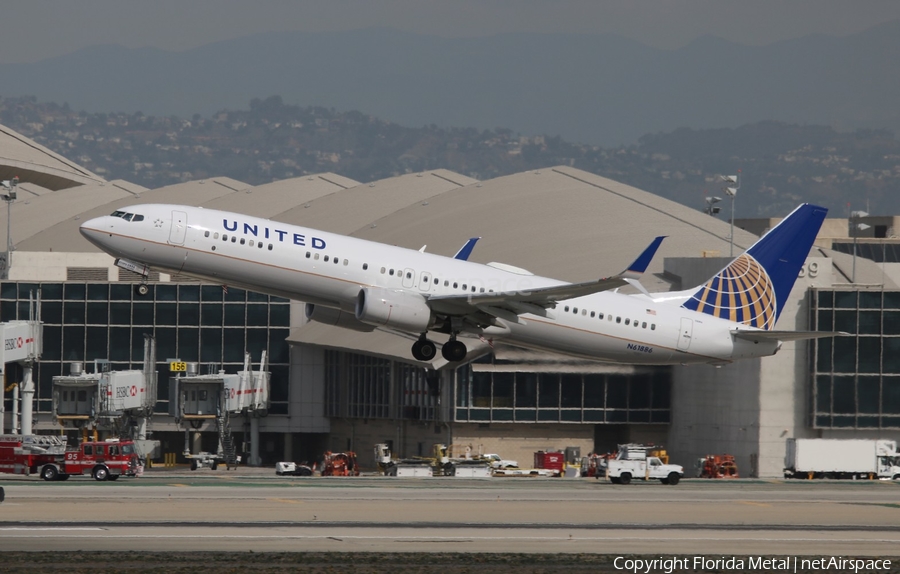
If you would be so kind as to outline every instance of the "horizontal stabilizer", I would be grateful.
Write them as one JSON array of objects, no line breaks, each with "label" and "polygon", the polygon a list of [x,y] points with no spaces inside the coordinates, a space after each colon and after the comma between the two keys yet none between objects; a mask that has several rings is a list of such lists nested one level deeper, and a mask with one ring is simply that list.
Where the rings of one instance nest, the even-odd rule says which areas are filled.
[{"label": "horizontal stabilizer", "polygon": [[850,333],[842,332],[812,331],[763,331],[740,329],[731,330],[732,335],[739,338],[755,342],[776,340],[781,341],[791,341],[833,337],[838,336],[846,336]]}]

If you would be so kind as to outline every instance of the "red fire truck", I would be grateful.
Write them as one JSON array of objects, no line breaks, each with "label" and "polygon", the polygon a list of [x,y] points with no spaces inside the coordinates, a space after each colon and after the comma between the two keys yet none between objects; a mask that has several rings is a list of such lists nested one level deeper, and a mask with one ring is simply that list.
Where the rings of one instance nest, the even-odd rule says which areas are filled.
[{"label": "red fire truck", "polygon": [[73,475],[91,475],[96,481],[116,480],[121,476],[138,476],[143,469],[133,441],[113,440],[94,442],[84,442],[76,448],[68,450],[64,438],[55,436],[33,435],[2,435],[0,439],[0,472],[29,475],[38,473],[46,481],[66,480]]}]

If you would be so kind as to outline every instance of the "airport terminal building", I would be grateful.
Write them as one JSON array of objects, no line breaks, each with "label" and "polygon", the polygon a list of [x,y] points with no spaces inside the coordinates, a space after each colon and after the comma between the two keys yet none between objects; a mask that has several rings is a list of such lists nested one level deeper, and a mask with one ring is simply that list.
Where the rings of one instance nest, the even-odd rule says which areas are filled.
[{"label": "airport terminal building", "polygon": [[[534,451],[576,449],[582,454],[610,451],[624,441],[662,444],[690,476],[694,459],[707,454],[734,454],[743,476],[780,477],[787,437],[900,438],[900,275],[893,260],[893,218],[879,224],[865,244],[882,247],[881,261],[851,255],[847,221],[828,219],[779,320],[778,329],[847,331],[851,336],[785,344],[774,357],[722,365],[647,367],[607,364],[514,348],[492,340],[467,340],[469,354],[461,364],[416,361],[409,352],[414,339],[384,332],[361,333],[307,320],[303,303],[174,275],[153,273],[147,294],[136,293],[137,275],[122,269],[82,238],[77,228],[84,220],[142,203],[174,203],[236,212],[451,256],[469,237],[482,237],[469,260],[511,264],[537,274],[577,283],[620,272],[656,235],[668,236],[641,282],[652,293],[699,286],[726,264],[730,246],[729,223],[615,181],[563,165],[482,181],[445,170],[406,174],[374,182],[358,182],[329,172],[253,186],[228,178],[211,178],[151,190],[122,180],[108,181],[0,125],[0,179],[19,178],[18,199],[6,203],[11,228],[0,281],[0,322],[28,318],[29,302],[39,296],[44,330],[43,356],[35,367],[35,431],[60,432],[51,415],[52,378],[67,373],[72,363],[103,363],[113,370],[141,368],[144,334],[155,335],[160,382],[167,379],[170,358],[199,364],[201,372],[238,371],[247,352],[255,363],[266,350],[271,376],[270,408],[260,421],[262,462],[318,460],[324,451],[357,451],[363,467],[374,467],[373,444],[387,442],[398,456],[427,455],[435,442],[502,454],[528,466]],[[168,386],[160,383],[157,407],[149,429],[167,452],[181,452],[185,435],[168,414]],[[738,222],[734,237],[735,254],[750,246],[774,221]],[[10,430],[15,367],[5,371],[3,431]]]}]

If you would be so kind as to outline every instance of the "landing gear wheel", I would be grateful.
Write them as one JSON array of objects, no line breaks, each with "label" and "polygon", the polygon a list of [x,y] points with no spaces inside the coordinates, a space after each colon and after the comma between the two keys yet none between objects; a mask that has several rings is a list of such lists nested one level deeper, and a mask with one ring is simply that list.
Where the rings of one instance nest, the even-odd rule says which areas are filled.
[{"label": "landing gear wheel", "polygon": [[448,362],[457,362],[461,361],[466,357],[467,351],[465,344],[457,340],[453,339],[445,343],[442,349],[442,355]]},{"label": "landing gear wheel", "polygon": [[135,292],[140,296],[146,296],[149,292],[149,287],[147,284],[141,283],[135,287]]},{"label": "landing gear wheel", "polygon": [[190,466],[190,470],[195,471],[196,471],[198,467],[198,463],[196,459],[191,459]]},{"label": "landing gear wheel", "polygon": [[429,361],[435,357],[437,351],[436,346],[433,342],[427,339],[419,339],[412,347],[412,354],[415,359],[421,361]]}]

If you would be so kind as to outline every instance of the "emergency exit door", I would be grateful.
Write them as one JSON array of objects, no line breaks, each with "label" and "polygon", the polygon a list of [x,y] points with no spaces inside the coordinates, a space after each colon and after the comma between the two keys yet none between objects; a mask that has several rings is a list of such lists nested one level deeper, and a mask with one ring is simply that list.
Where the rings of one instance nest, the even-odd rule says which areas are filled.
[{"label": "emergency exit door", "polygon": [[691,345],[693,326],[693,320],[686,318],[682,318],[681,320],[679,337],[677,345],[678,349],[682,351],[687,351]]}]

